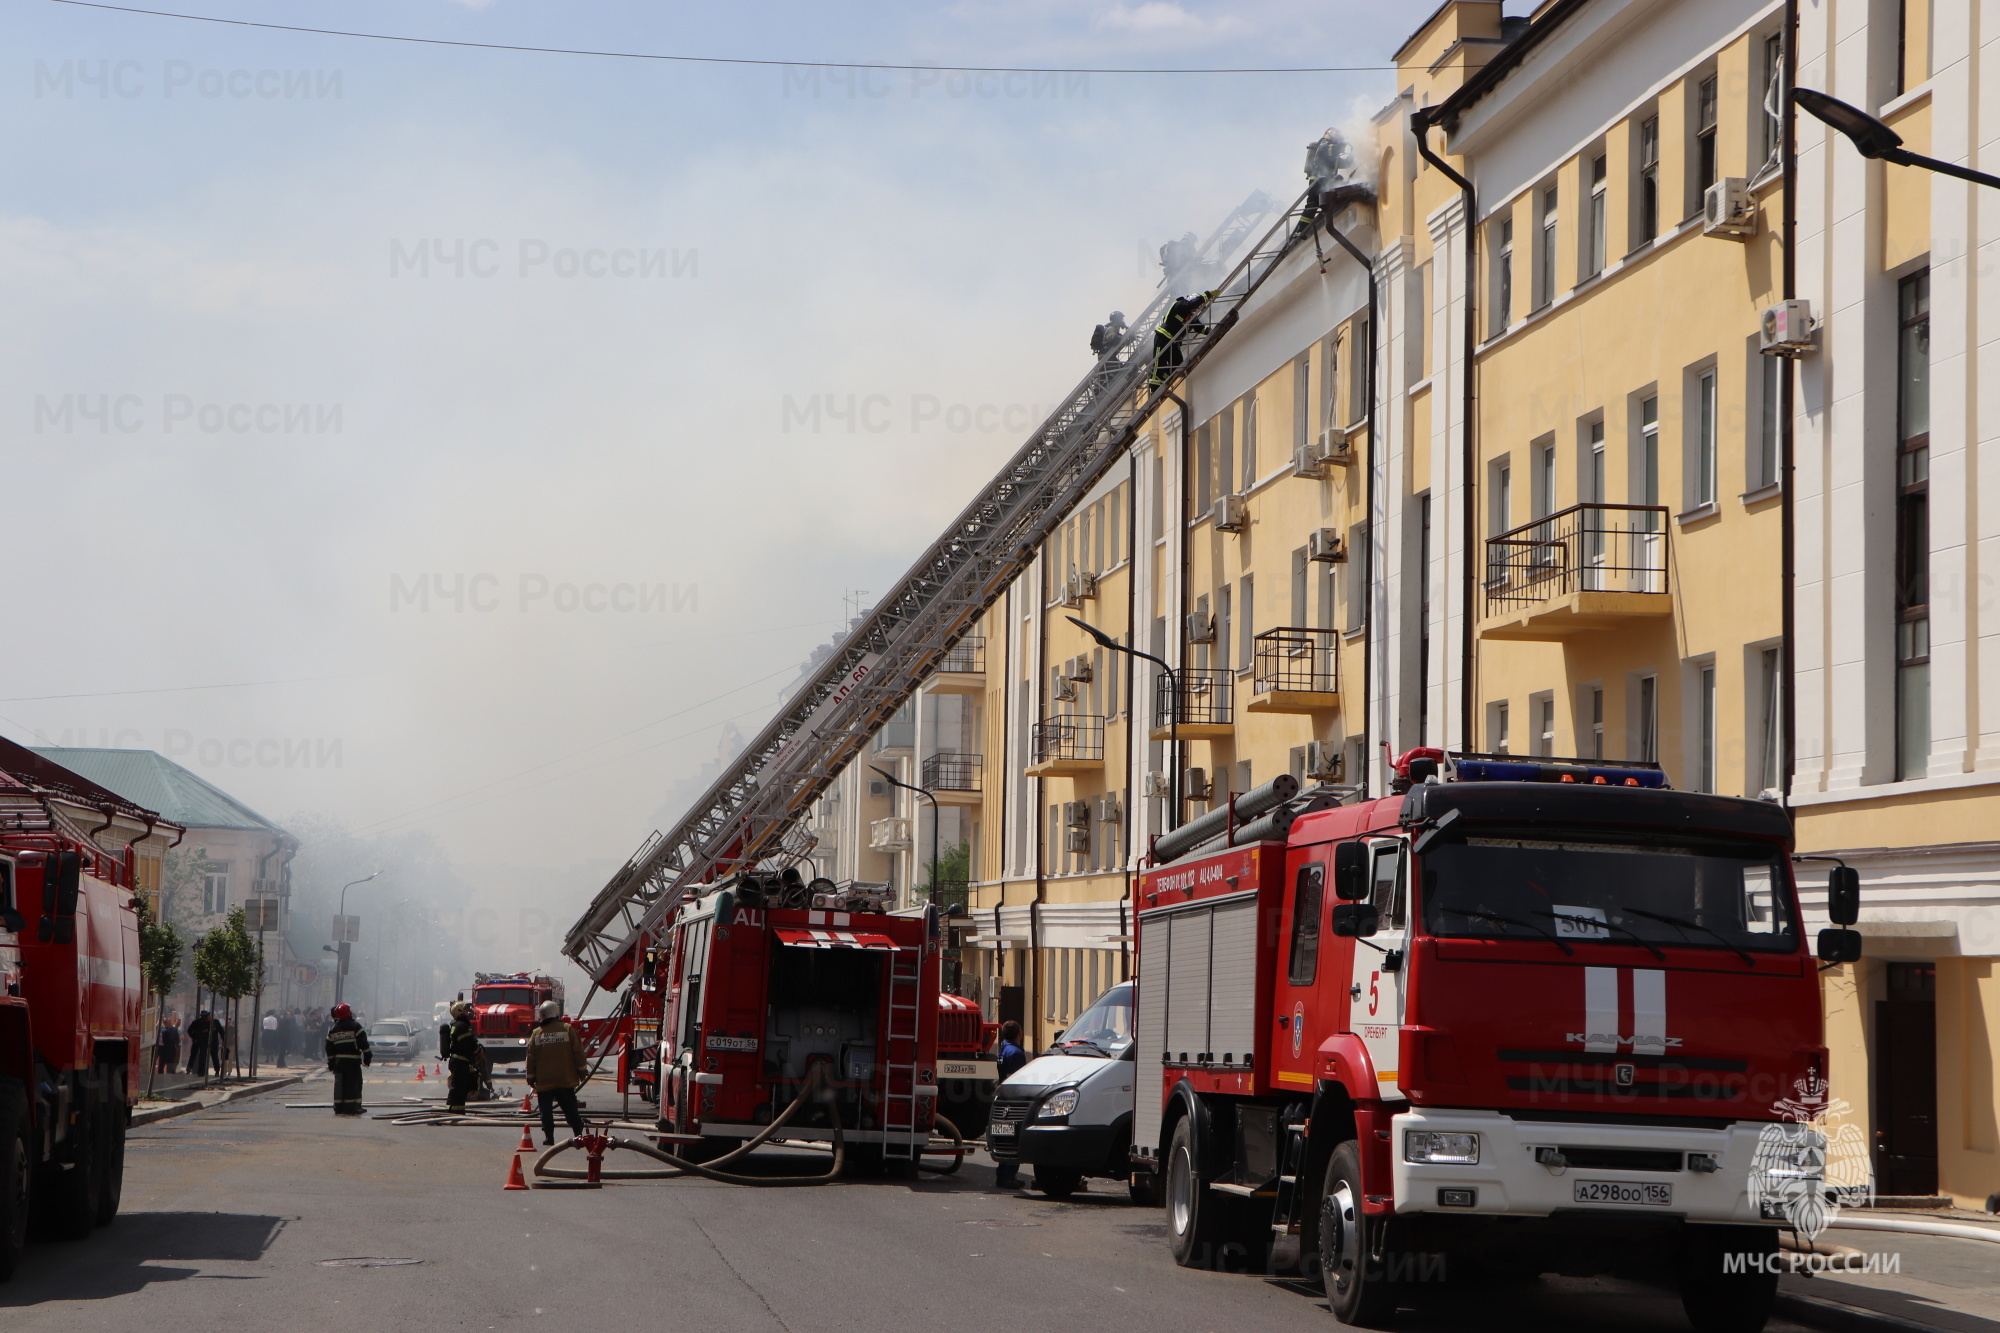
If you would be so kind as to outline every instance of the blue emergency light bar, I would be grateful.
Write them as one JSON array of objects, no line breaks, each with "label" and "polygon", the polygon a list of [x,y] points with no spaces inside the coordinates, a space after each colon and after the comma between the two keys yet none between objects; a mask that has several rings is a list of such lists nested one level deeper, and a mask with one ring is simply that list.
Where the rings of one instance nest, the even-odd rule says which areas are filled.
[{"label": "blue emergency light bar", "polygon": [[1652,763],[1541,759],[1537,760],[1504,755],[1447,754],[1441,775],[1445,781],[1499,781],[1565,783],[1660,789],[1669,789],[1667,777],[1659,765]]}]

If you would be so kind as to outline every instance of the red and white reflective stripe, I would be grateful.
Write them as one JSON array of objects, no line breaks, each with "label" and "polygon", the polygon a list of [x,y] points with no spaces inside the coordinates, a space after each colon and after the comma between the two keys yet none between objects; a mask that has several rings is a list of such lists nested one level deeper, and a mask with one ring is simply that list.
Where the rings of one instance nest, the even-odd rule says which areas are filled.
[{"label": "red and white reflective stripe", "polygon": [[1584,1027],[1579,1035],[1587,1052],[1616,1052],[1628,1044],[1635,1053],[1663,1053],[1671,1044],[1667,1035],[1666,973],[1660,969],[1584,968]]}]

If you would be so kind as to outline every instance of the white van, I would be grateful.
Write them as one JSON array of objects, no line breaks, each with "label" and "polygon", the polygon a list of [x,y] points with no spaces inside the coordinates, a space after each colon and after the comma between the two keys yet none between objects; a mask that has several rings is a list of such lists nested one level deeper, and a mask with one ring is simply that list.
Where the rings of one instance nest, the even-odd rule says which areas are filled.
[{"label": "white van", "polygon": [[1033,1167],[1035,1188],[1053,1198],[1067,1197],[1089,1177],[1126,1180],[1134,1201],[1147,1204],[1157,1202],[1152,1175],[1133,1175],[1130,1150],[1136,1067],[1133,1039],[1134,985],[1126,981],[1109,989],[1066,1029],[1058,1033],[1053,1050],[1024,1066],[996,1088],[987,1134],[988,1151],[999,1162]]}]

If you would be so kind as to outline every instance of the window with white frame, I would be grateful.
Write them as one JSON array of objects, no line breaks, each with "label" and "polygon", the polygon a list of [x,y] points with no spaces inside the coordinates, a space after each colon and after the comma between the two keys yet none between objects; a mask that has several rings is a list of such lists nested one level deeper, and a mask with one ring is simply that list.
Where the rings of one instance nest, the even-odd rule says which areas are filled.
[{"label": "window with white frame", "polygon": [[1635,206],[1633,212],[1633,240],[1635,248],[1653,240],[1659,234],[1660,214],[1660,186],[1659,171],[1660,137],[1658,115],[1652,115],[1640,121],[1637,134]]},{"label": "window with white frame", "polygon": [[1693,432],[1689,441],[1689,493],[1687,509],[1715,503],[1717,496],[1718,405],[1716,371],[1712,367],[1695,374],[1689,426]]},{"label": "window with white frame", "polygon": [[208,861],[202,866],[203,914],[219,914],[227,912],[230,907],[229,893],[230,861]]},{"label": "window with white frame", "polygon": [[1535,303],[1537,308],[1551,304],[1556,294],[1557,280],[1556,260],[1559,193],[1556,186],[1551,185],[1539,192],[1540,212],[1535,269],[1536,284]]},{"label": "window with white frame", "polygon": [[1713,661],[1697,665],[1695,672],[1697,772],[1695,782],[1696,789],[1705,792],[1716,791],[1717,765],[1717,672]]},{"label": "window with white frame", "polygon": [[1591,277],[1602,273],[1609,261],[1607,188],[1608,184],[1608,159],[1606,153],[1598,152],[1590,157],[1587,167],[1589,190],[1586,206],[1585,233],[1580,248],[1583,258],[1583,277]]},{"label": "window with white frame", "polygon": [[1513,222],[1511,218],[1504,218],[1495,224],[1492,230],[1493,243],[1492,306],[1489,321],[1489,336],[1498,336],[1509,327],[1513,294]]}]

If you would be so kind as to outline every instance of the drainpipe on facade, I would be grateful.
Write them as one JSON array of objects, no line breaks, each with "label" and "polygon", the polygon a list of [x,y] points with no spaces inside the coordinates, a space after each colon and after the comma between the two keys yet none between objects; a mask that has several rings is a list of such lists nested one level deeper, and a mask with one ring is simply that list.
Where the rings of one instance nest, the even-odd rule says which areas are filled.
[{"label": "drainpipe on facade", "polygon": [[[1120,835],[1124,888],[1120,901],[1119,920],[1121,980],[1130,980],[1135,931],[1132,906],[1135,887],[1132,871],[1133,851],[1133,812],[1129,808],[1123,811]],[[1128,523],[1128,637],[1136,642],[1138,637],[1137,608],[1137,507],[1139,492],[1138,454],[1134,452],[1128,456],[1129,491],[1126,508]],[[1122,654],[1126,678],[1125,697],[1128,709],[1124,769],[1127,785],[1133,773],[1134,732],[1143,714],[1133,698],[1137,659],[1128,653]]]},{"label": "drainpipe on facade", "polygon": [[[1790,809],[1796,768],[1795,614],[1796,610],[1795,424],[1797,364],[1786,357],[1780,384],[1780,454],[1782,698],[1779,777],[1782,804]],[[1796,297],[1797,157],[1797,105],[1789,94],[1796,85],[1799,0],[1786,0],[1783,45],[1784,114],[1781,128],[1782,178],[1782,299]]]},{"label": "drainpipe on facade", "polygon": [[1464,543],[1461,642],[1462,664],[1461,699],[1461,750],[1472,751],[1474,738],[1474,603],[1478,587],[1476,547],[1476,400],[1474,355],[1477,339],[1477,306],[1474,298],[1477,270],[1476,198],[1472,182],[1433,152],[1428,139],[1435,107],[1412,112],[1411,127],[1420,155],[1461,190],[1465,232],[1464,325],[1464,370],[1462,378],[1462,466]]},{"label": "drainpipe on facade", "polygon": [[[1187,630],[1189,598],[1189,555],[1188,534],[1191,517],[1189,510],[1191,461],[1189,448],[1190,424],[1188,403],[1175,393],[1167,391],[1161,395],[1176,405],[1179,418],[1179,463],[1177,473],[1180,495],[1176,540],[1177,558],[1177,592],[1176,671],[1185,671],[1188,655]],[[1183,751],[1177,740],[1169,745],[1170,806],[1167,820],[1168,832],[1178,827],[1182,812]],[[1180,698],[1172,699],[1174,718],[1178,716]]]},{"label": "drainpipe on facade", "polygon": [[[1041,953],[1041,933],[1040,910],[1046,899],[1047,877],[1047,821],[1044,817],[1046,779],[1038,777],[1034,780],[1036,837],[1035,894],[1029,905],[1029,957],[1030,983],[1024,990],[1027,1023],[1038,1033],[1041,1020],[1044,965]],[[1035,661],[1035,695],[1039,697],[1047,658],[1047,612],[1041,579],[1036,582],[1036,613],[1037,635]],[[1045,546],[1043,560],[1048,560]]]},{"label": "drainpipe on facade", "polygon": [[[1375,572],[1376,564],[1372,555],[1378,532],[1376,519],[1377,393],[1380,381],[1378,342],[1380,328],[1377,279],[1374,264],[1343,234],[1328,221],[1324,228],[1354,260],[1362,265],[1368,276],[1368,409],[1365,421],[1369,436],[1366,486],[1367,546],[1364,557],[1362,620],[1363,636],[1361,704],[1364,754],[1360,774],[1360,799],[1367,799],[1370,789],[1368,778],[1373,762],[1369,736],[1372,721],[1371,704]],[[1381,234],[1378,214],[1377,235]]]}]

